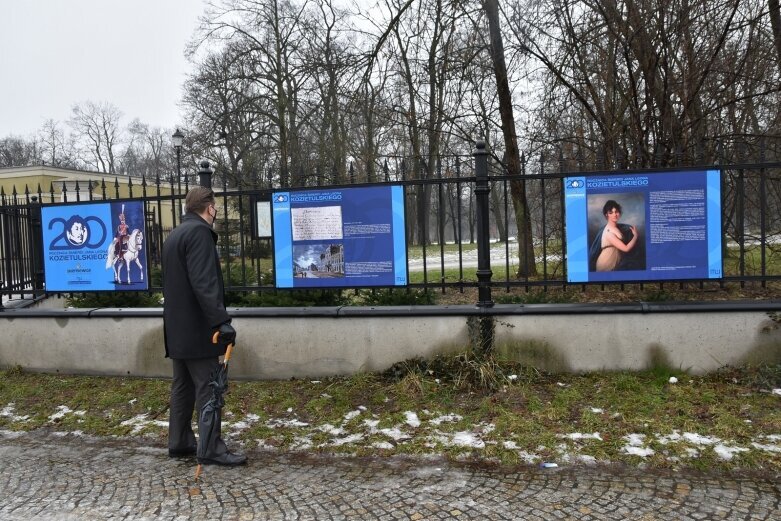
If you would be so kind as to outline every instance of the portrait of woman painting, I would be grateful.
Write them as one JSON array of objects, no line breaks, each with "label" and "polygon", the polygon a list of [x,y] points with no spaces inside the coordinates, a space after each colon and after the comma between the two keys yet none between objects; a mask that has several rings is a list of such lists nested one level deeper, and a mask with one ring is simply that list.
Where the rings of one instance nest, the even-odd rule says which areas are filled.
[{"label": "portrait of woman painting", "polygon": [[588,196],[589,264],[589,272],[604,272],[634,270],[645,270],[646,265],[645,254],[645,204],[644,195],[640,193],[623,193],[619,194],[596,194]]}]

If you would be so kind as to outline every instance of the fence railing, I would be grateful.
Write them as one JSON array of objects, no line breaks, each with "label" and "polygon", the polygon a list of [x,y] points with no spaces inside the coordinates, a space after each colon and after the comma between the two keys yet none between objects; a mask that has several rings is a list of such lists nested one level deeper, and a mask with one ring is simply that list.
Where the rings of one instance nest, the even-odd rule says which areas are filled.
[{"label": "fence railing", "polygon": [[[571,167],[582,165],[560,159],[550,162],[541,157],[534,165],[534,173],[526,160],[522,177],[508,176],[502,163],[479,144],[472,157],[441,157],[429,174],[413,180],[405,169],[383,170],[384,181],[372,185],[395,184],[405,187],[409,287],[444,292],[478,288],[478,305],[492,305],[492,289],[568,288],[566,269],[566,241],[563,181],[564,177],[604,175],[628,170],[594,170],[585,172]],[[53,185],[46,191],[31,192],[28,187],[14,187],[10,194],[0,191],[0,294],[7,297],[44,294],[40,204],[119,198],[123,195],[144,200],[147,225],[147,256],[153,276],[151,291],[160,291],[159,271],[162,245],[170,230],[181,221],[185,192],[197,182],[211,182],[208,164],[197,175],[180,177],[177,182],[128,178],[126,186],[93,182],[74,188]],[[762,286],[781,279],[781,162],[766,161],[762,161],[652,168],[656,171],[719,169],[721,177],[723,246],[723,278],[686,281],[700,284],[756,283]],[[215,186],[221,218],[216,227],[228,292],[280,291],[273,284],[273,246],[271,239],[259,238],[252,234],[251,209],[256,200],[269,200],[275,188],[250,184],[233,187]],[[534,252],[520,252],[511,184],[520,183],[525,191]],[[534,270],[524,263],[523,258],[534,259]]]}]

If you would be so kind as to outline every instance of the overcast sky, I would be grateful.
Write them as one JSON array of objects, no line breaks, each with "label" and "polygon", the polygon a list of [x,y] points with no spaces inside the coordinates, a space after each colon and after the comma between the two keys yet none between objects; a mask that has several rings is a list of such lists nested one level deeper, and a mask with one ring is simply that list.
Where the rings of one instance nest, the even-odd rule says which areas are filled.
[{"label": "overcast sky", "polygon": [[0,139],[11,134],[25,137],[36,132],[48,117],[64,123],[70,116],[72,105],[82,101],[110,102],[123,112],[125,125],[136,117],[152,126],[175,127],[181,120],[179,105],[184,80],[190,68],[184,57],[185,46],[191,38],[204,8],[204,0],[0,0]]}]

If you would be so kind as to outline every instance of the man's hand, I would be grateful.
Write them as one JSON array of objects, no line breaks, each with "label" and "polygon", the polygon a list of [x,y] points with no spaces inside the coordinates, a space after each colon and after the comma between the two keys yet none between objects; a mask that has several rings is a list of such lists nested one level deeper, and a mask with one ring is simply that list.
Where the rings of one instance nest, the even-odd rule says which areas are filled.
[{"label": "man's hand", "polygon": [[235,344],[236,335],[236,331],[228,322],[221,324],[218,330],[219,336],[219,341],[225,344]]}]

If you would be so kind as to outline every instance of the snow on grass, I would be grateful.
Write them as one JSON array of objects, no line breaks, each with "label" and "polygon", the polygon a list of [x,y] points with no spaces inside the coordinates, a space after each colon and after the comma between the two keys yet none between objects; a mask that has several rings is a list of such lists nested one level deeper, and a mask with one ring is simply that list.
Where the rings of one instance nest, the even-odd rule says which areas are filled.
[{"label": "snow on grass", "polygon": [[330,445],[333,446],[339,446],[347,444],[356,443],[364,439],[364,435],[357,433],[355,434],[351,434],[342,438],[338,438],[331,440]]},{"label": "snow on grass", "polygon": [[772,392],[773,395],[781,396],[781,389],[773,389]]},{"label": "snow on grass", "polygon": [[443,433],[438,431],[435,435],[431,437],[431,440],[445,446],[466,447],[470,448],[481,449],[485,448],[485,442],[479,438],[479,436],[472,432],[464,431],[453,433]]},{"label": "snow on grass", "polygon": [[13,422],[25,422],[29,420],[29,415],[22,416],[14,414],[15,408],[15,403],[12,402],[6,405],[0,412],[0,417],[5,417],[9,418]]},{"label": "snow on grass", "polygon": [[595,439],[593,440],[603,441],[603,439],[598,432],[596,432],[589,434],[585,434],[576,432],[574,433],[559,435],[559,437],[564,438],[570,439],[575,441],[584,440]]},{"label": "snow on grass", "polygon": [[360,415],[362,412],[359,408],[358,410],[351,411],[346,414],[344,418],[344,423],[348,422],[354,418]]},{"label": "snow on grass", "polygon": [[345,429],[340,427],[335,427],[334,425],[326,423],[317,427],[317,429],[327,434],[334,436],[339,436],[345,434]]},{"label": "snow on grass", "polygon": [[436,418],[429,420],[429,424],[430,423],[434,425],[439,425],[446,422],[454,423],[462,420],[463,418],[462,416],[455,414],[445,414],[447,415],[442,415]]},{"label": "snow on grass", "polygon": [[58,411],[49,416],[49,422],[52,423],[57,421],[63,418],[68,414],[73,414],[79,416],[84,416],[86,413],[86,411],[75,411],[64,405],[61,405],[56,407],[57,410]]},{"label": "snow on grass", "polygon": [[623,438],[627,443],[621,450],[625,453],[642,457],[648,457],[656,453],[654,450],[648,447],[645,447],[645,440],[646,436],[642,434],[630,434],[623,437]]},{"label": "snow on grass", "polygon": [[149,420],[147,414],[140,414],[128,420],[121,422],[120,426],[131,426],[132,428],[130,434],[133,435],[140,433],[144,429],[149,426],[168,427],[168,421],[154,420]]},{"label": "snow on grass", "polygon": [[405,423],[411,427],[417,428],[421,425],[421,421],[416,413],[411,411],[405,411]]},{"label": "snow on grass", "polygon": [[601,408],[590,407],[589,409],[591,413],[597,414],[601,414],[605,411]]},{"label": "snow on grass", "polygon": [[251,413],[246,415],[244,419],[234,422],[229,423],[227,422],[223,422],[223,427],[226,427],[233,431],[232,434],[242,431],[246,430],[249,428],[259,420],[259,416]]},{"label": "snow on grass", "polygon": [[748,452],[749,449],[741,447],[733,446],[729,446],[722,444],[717,444],[714,448],[715,453],[722,459],[727,461],[731,460],[736,453],[743,452]]},{"label": "snow on grass", "polygon": [[379,429],[377,432],[386,436],[396,441],[410,439],[411,437],[409,434],[402,431],[397,427],[389,428]]},{"label": "snow on grass", "polygon": [[270,419],[266,422],[266,426],[273,429],[280,428],[296,428],[305,427],[309,426],[309,423],[303,422],[296,419]]},{"label": "snow on grass", "polygon": [[723,440],[718,439],[720,438],[714,437],[705,436],[695,433],[691,433],[687,432],[682,435],[684,440],[692,444],[700,446],[707,445],[713,445],[717,444]]}]

